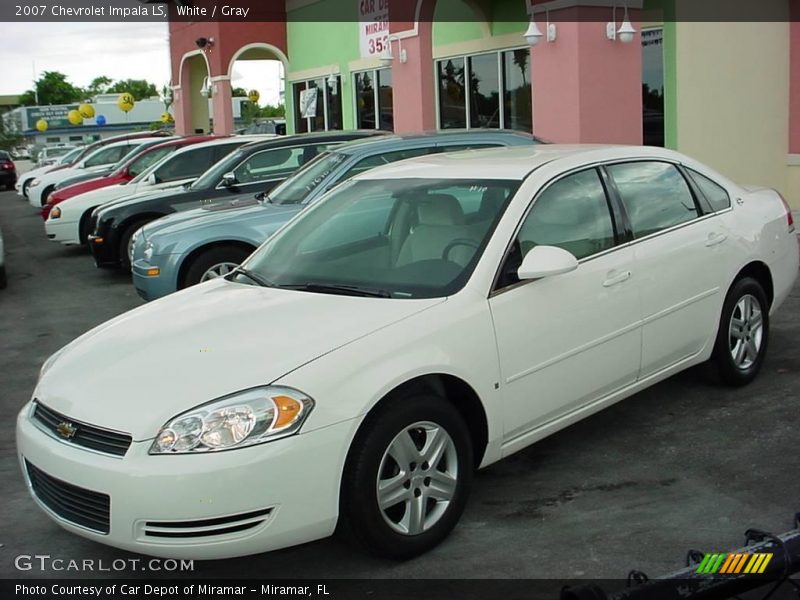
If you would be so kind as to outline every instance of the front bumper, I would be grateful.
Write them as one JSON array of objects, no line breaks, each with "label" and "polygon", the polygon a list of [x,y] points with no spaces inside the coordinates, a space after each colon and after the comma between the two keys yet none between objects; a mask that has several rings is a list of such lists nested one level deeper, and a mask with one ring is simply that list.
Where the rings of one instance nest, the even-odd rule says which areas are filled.
[{"label": "front bumper", "polygon": [[[136,290],[140,297],[147,301],[155,300],[177,291],[178,287],[178,276],[182,255],[178,254],[169,255],[153,256],[149,262],[143,258],[134,260],[131,268],[133,283]],[[158,269],[158,274],[154,274],[154,269]]]},{"label": "front bumper", "polygon": [[[114,457],[93,452],[56,439],[36,426],[29,416],[31,408],[29,403],[17,418],[17,442],[18,456],[27,485],[38,506],[63,528],[89,539],[125,550],[156,556],[199,560],[233,557],[269,551],[326,537],[334,531],[338,514],[339,484],[348,445],[357,424],[351,421],[253,447],[202,455],[148,455],[151,441],[133,442],[124,457]],[[109,533],[103,534],[66,520],[47,507],[33,490],[26,465],[32,465],[42,473],[67,484],[110,496]],[[254,519],[238,523],[236,518],[259,513],[255,525],[243,527]]]},{"label": "front bumper", "polygon": [[96,267],[119,267],[120,265],[118,254],[115,250],[115,245],[112,240],[100,235],[94,234],[90,234],[87,240],[91,253],[95,261]]},{"label": "front bumper", "polygon": [[79,238],[79,225],[78,221],[65,220],[63,217],[58,219],[49,219],[45,221],[45,229],[48,239],[67,245],[75,245],[80,243]]}]

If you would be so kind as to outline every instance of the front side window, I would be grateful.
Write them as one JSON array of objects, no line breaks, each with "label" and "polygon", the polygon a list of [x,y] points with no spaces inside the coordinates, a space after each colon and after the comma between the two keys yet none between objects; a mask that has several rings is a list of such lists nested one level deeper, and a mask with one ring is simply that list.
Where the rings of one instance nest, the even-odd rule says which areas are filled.
[{"label": "front side window", "polygon": [[592,169],[563,177],[539,194],[521,226],[502,271],[500,288],[519,282],[517,271],[525,255],[535,246],[556,246],[569,252],[580,260],[614,247],[615,243],[615,231],[604,187],[596,170]]},{"label": "front side window", "polygon": [[692,194],[688,184],[676,167],[672,164],[660,162],[641,161],[611,165],[607,168],[618,189],[635,237],[641,238],[690,221],[698,217],[698,211]]},{"label": "front side window", "polygon": [[[457,292],[467,281],[504,210],[519,185],[518,181],[488,180],[394,179],[350,181],[337,188],[321,202],[304,212],[272,238],[249,259],[246,267],[278,287],[315,292],[381,296],[397,298],[425,298],[446,296]],[[482,219],[467,218],[467,211],[482,213]],[[477,211],[473,208],[478,197],[482,204]]]},{"label": "front side window", "polygon": [[705,197],[714,212],[724,210],[731,207],[731,203],[730,197],[725,189],[707,177],[691,169],[687,169],[687,171]]},{"label": "front side window", "polygon": [[256,153],[245,160],[233,171],[238,183],[245,184],[269,179],[282,178],[295,171],[304,163],[304,157],[316,155],[317,147],[313,146],[305,147],[281,148],[267,150]]},{"label": "front side window", "polygon": [[269,197],[271,203],[278,204],[297,204],[301,203],[324,182],[328,179],[332,172],[338,168],[346,159],[346,155],[334,152],[326,152],[307,164],[270,192]]},{"label": "front side window", "polygon": [[432,153],[436,150],[434,146],[429,147],[415,148],[411,148],[390,152],[385,152],[367,157],[362,159],[345,172],[341,180],[348,179],[358,174],[372,169],[387,164]]},{"label": "front side window", "polygon": [[145,170],[176,150],[178,148],[172,145],[171,147],[159,148],[148,152],[133,162],[128,170],[130,176],[135,177]]},{"label": "front side window", "polygon": [[85,167],[90,167],[103,165],[117,162],[129,149],[129,146],[125,145],[115,146],[100,149],[86,159],[84,163]]},{"label": "front side window", "polygon": [[190,150],[174,157],[173,159],[166,162],[155,171],[156,178],[157,182],[166,182],[197,177],[201,173],[206,170],[212,161],[214,149],[211,147],[204,147]]}]

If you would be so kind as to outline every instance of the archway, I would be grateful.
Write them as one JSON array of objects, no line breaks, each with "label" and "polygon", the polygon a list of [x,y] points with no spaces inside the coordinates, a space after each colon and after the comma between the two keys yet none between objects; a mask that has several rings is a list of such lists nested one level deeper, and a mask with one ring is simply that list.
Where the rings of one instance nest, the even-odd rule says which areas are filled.
[{"label": "archway", "polygon": [[202,92],[210,72],[206,56],[201,49],[184,55],[181,62],[179,83],[180,97],[176,97],[176,131],[180,134],[205,133],[210,130],[210,119],[209,102]]},{"label": "archway", "polygon": [[[264,132],[285,132],[285,76],[288,66],[288,59],[280,49],[273,45],[261,42],[245,44],[234,53],[228,65],[227,75],[233,90],[248,92],[255,89],[260,95],[256,105],[244,101],[234,105],[234,117],[238,129],[244,129],[249,132],[261,132],[265,126]],[[234,92],[233,97],[238,97]]]}]

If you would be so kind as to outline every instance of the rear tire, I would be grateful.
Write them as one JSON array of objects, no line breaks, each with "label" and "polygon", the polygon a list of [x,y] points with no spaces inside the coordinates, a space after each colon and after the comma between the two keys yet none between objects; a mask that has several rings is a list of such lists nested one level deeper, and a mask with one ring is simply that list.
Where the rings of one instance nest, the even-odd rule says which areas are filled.
[{"label": "rear tire", "polygon": [[184,289],[205,281],[223,276],[244,261],[252,252],[237,246],[228,245],[212,247],[204,251],[194,258],[187,270],[183,282]]},{"label": "rear tire", "polygon": [[458,522],[468,499],[474,470],[472,442],[464,419],[447,400],[427,393],[417,393],[388,404],[369,416],[352,443],[344,470],[341,488],[339,533],[357,540],[373,554],[396,559],[409,559],[430,550],[446,538]]},{"label": "rear tire", "polygon": [[765,293],[759,282],[752,278],[746,277],[735,282],[727,294],[723,308],[711,362],[723,384],[734,387],[747,385],[755,379],[761,369],[767,350],[769,338],[769,304]]}]

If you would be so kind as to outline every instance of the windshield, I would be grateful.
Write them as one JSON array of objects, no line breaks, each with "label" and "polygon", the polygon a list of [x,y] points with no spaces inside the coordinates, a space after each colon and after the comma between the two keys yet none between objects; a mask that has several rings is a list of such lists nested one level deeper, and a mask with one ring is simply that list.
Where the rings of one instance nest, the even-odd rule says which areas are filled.
[{"label": "windshield", "polygon": [[177,146],[168,146],[168,147],[152,149],[146,152],[134,160],[128,168],[128,175],[134,178],[146,169],[177,149]]},{"label": "windshield", "polygon": [[76,148],[71,151],[63,156],[59,161],[59,164],[69,164],[74,161],[83,150],[83,148]]},{"label": "windshield", "polygon": [[274,204],[299,204],[313,191],[346,159],[347,155],[335,152],[327,152],[320,155],[299,170],[269,193],[269,201]]},{"label": "windshield", "polygon": [[193,189],[205,189],[214,187],[222,178],[224,174],[232,170],[243,158],[247,154],[247,150],[239,149],[225,156],[198,177],[190,186]]},{"label": "windshield", "polygon": [[262,280],[278,287],[316,292],[400,298],[430,298],[450,295],[461,289],[470,276],[507,204],[520,185],[519,181],[446,179],[355,180],[343,184],[291,222],[253,254],[243,266]]}]

